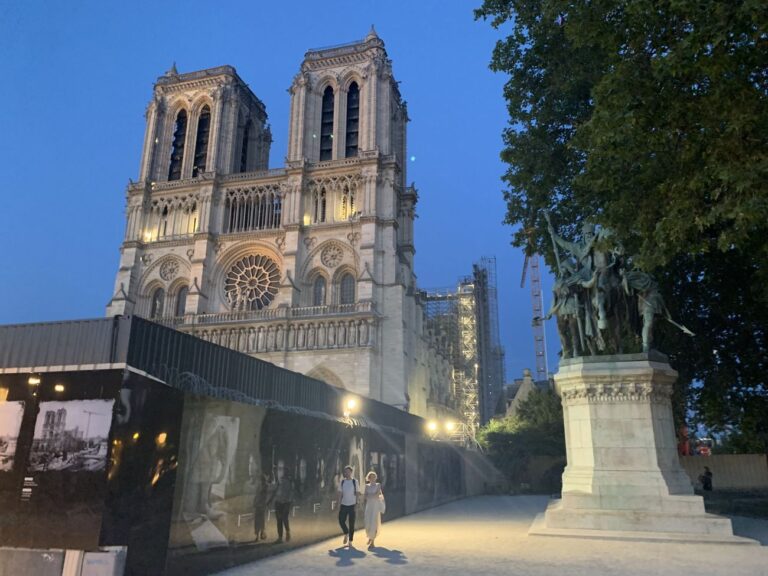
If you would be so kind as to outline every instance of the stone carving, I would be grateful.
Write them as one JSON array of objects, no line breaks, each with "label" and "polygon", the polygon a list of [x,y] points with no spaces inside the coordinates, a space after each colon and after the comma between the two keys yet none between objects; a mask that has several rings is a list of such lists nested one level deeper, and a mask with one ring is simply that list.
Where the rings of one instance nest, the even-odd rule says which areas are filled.
[{"label": "stone carving", "polygon": [[342,262],[343,256],[343,249],[339,245],[334,243],[324,248],[321,253],[321,261],[326,267],[331,268],[338,266]]},{"label": "stone carving", "polygon": [[280,252],[284,252],[285,250],[285,245],[286,239],[285,235],[280,235],[276,237],[274,241]]},{"label": "stone carving", "polygon": [[347,234],[347,238],[348,240],[353,246],[356,245],[360,238],[360,233],[358,232],[351,232]]},{"label": "stone carving", "polygon": [[186,254],[189,260],[192,261],[194,254],[194,249],[192,248],[188,249],[187,248]]},{"label": "stone carving", "polygon": [[[688,335],[694,336],[687,328],[673,321],[654,280],[647,273],[634,269],[631,258],[626,255],[622,246],[606,228],[597,229],[591,223],[584,223],[580,240],[570,242],[557,235],[547,215],[547,219],[558,268],[557,278],[553,288],[553,304],[544,319],[556,315],[563,358],[593,355],[635,352],[640,346],[643,352],[650,352],[653,342],[653,328],[656,316],[661,316]],[[560,248],[566,252],[561,257]]]},{"label": "stone carving", "polygon": [[143,264],[149,266],[147,265],[151,264],[153,258],[152,254],[143,254],[140,259]]},{"label": "stone carving", "polygon": [[305,247],[308,249],[311,249],[317,241],[317,237],[305,237],[304,240]]},{"label": "stone carving", "polygon": [[224,288],[226,299],[233,310],[260,310],[268,306],[274,299],[279,289],[280,281],[280,269],[272,259],[263,255],[254,254],[243,258],[232,265],[226,276]]},{"label": "stone carving", "polygon": [[179,269],[179,263],[174,259],[166,259],[160,266],[159,274],[162,279],[166,281],[170,281],[175,278],[178,273]]}]

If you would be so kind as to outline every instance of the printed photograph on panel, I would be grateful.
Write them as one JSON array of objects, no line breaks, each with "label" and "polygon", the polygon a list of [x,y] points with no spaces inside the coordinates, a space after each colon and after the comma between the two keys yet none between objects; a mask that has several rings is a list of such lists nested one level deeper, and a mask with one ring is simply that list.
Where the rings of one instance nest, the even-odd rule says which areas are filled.
[{"label": "printed photograph on panel", "polygon": [[13,467],[20,428],[22,421],[24,409],[24,402],[20,401],[0,402],[0,472],[5,471],[11,471]]},{"label": "printed photograph on panel", "polygon": [[114,400],[75,400],[67,401],[42,402],[39,409],[29,461],[29,472],[64,471],[97,471],[105,469],[107,458],[108,439],[112,418]]},{"label": "printed photograph on panel", "polygon": [[188,397],[184,409],[180,458],[180,473],[177,480],[170,544],[171,549],[193,547],[198,551],[228,546],[240,541],[252,539],[254,503],[262,492],[259,445],[260,426],[266,412],[263,408],[212,399]]}]

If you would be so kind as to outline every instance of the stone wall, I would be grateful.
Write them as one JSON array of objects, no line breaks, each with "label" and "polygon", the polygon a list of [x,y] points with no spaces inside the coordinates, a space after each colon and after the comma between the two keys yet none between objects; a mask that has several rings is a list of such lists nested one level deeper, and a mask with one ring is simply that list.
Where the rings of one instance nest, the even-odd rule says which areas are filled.
[{"label": "stone wall", "polygon": [[694,486],[701,488],[698,478],[704,471],[705,466],[709,467],[713,474],[713,490],[768,490],[768,456],[764,454],[720,454],[707,457],[701,456],[684,456],[680,457],[681,464]]}]

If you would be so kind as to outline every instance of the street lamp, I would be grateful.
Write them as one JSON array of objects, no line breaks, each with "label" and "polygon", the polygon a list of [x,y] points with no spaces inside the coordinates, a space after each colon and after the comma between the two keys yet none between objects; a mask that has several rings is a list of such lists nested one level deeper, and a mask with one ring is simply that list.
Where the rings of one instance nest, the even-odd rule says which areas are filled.
[{"label": "street lamp", "polygon": [[431,440],[439,440],[442,438],[449,438],[453,436],[458,427],[458,425],[456,421],[449,419],[444,420],[430,420],[426,423],[425,428]]},{"label": "street lamp", "polygon": [[344,417],[348,418],[359,410],[359,402],[357,398],[353,396],[346,396],[343,401],[343,413]]}]

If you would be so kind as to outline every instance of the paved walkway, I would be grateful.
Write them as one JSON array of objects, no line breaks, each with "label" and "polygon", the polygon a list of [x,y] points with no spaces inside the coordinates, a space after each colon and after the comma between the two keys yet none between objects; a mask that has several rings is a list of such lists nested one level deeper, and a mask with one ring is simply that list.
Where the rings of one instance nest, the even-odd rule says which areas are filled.
[{"label": "paved walkway", "polygon": [[365,531],[356,532],[357,549],[342,549],[340,537],[219,573],[223,576],[273,576],[333,574],[337,576],[362,576],[370,574],[411,574],[420,576],[485,575],[526,576],[768,576],[768,520],[734,518],[734,529],[738,535],[758,539],[762,546],[610,541],[527,536],[527,531],[536,514],[544,510],[548,500],[544,497],[520,496],[486,496],[459,501],[384,524],[375,549],[365,550]]}]

